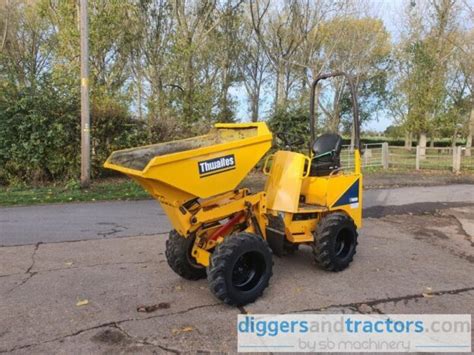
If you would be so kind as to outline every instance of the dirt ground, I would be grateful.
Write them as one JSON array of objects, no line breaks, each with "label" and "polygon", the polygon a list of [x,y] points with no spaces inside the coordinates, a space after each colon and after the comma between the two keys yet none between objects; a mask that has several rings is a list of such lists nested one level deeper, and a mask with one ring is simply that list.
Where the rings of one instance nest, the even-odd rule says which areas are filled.
[{"label": "dirt ground", "polygon": [[474,305],[474,205],[429,210],[405,208],[402,213],[397,211],[366,218],[360,233],[358,251],[354,261],[348,269],[339,273],[324,272],[314,264],[310,248],[304,247],[294,255],[275,259],[274,275],[262,298],[252,304],[238,308],[223,305],[212,296],[205,280],[192,282],[181,279],[167,267],[164,252],[166,235],[161,235],[40,244],[0,248],[0,353],[27,354],[50,353],[95,353],[114,354],[127,353],[236,352],[236,316],[241,313],[471,313]]}]

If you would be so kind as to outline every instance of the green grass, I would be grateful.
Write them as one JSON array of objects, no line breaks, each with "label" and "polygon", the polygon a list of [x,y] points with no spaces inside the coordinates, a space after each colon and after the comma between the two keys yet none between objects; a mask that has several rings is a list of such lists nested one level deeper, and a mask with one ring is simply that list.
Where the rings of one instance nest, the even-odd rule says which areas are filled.
[{"label": "green grass", "polygon": [[73,186],[63,186],[27,187],[0,187],[0,206],[29,205],[51,203],[58,203],[86,201],[115,200],[134,200],[150,198],[150,195],[140,186],[131,180],[125,179],[107,179],[92,183],[88,189],[81,189],[75,184],[69,184]]}]

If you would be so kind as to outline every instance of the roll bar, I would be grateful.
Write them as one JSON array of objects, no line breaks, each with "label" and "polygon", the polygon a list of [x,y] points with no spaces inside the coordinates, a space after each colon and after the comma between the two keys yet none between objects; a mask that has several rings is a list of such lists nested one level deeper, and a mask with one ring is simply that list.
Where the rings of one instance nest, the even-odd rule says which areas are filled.
[{"label": "roll bar", "polygon": [[347,80],[350,88],[351,96],[353,118],[354,134],[354,147],[360,151],[360,133],[359,114],[356,91],[352,78],[350,75],[342,71],[333,72],[319,75],[313,82],[311,86],[310,99],[310,130],[311,138],[309,150],[311,155],[311,148],[314,143],[315,139],[315,90],[319,81],[330,78],[340,76],[344,76]]}]

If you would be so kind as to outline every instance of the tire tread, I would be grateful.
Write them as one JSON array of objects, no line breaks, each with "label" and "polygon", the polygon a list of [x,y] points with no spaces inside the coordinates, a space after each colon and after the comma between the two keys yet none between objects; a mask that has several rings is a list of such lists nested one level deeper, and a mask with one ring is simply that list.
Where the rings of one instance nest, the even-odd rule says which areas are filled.
[{"label": "tire tread", "polygon": [[[318,225],[314,234],[313,251],[313,255],[315,260],[324,270],[337,272],[344,270],[352,261],[355,254],[356,254],[357,238],[358,234],[357,229],[352,219],[344,213],[332,213],[322,218]],[[346,265],[338,265],[331,257],[330,247],[331,245],[331,238],[334,236],[335,232],[340,225],[346,223],[355,231],[355,245],[354,250],[345,264]]]},{"label": "tire tread", "polygon": [[207,278],[211,292],[220,300],[229,305],[238,306],[253,302],[262,295],[265,288],[269,285],[269,281],[273,274],[272,270],[273,262],[271,262],[269,276],[257,293],[253,295],[252,299],[243,301],[233,297],[230,291],[227,287],[225,277],[226,268],[227,268],[235,251],[240,248],[245,244],[249,245],[253,245],[256,250],[262,250],[268,253],[272,258],[272,252],[266,241],[257,235],[245,232],[242,232],[226,238],[223,243],[219,244],[216,248],[211,257]]},{"label": "tire tread", "polygon": [[179,235],[175,229],[169,232],[169,237],[166,242],[166,248],[165,253],[168,264],[173,271],[184,279],[191,280],[198,280],[206,277],[206,270],[204,267],[198,268],[190,264],[187,255],[190,245],[194,240],[190,237],[186,238]]}]

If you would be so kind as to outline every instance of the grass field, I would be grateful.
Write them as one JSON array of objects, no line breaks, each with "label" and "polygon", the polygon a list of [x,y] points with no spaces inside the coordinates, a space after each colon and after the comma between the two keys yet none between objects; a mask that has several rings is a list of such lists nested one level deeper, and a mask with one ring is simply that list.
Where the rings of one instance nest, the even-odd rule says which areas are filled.
[{"label": "grass field", "polygon": [[52,203],[76,202],[81,201],[118,200],[133,200],[149,198],[148,193],[132,180],[119,178],[115,179],[109,179],[93,182],[89,189],[81,189],[75,184],[72,186],[57,186],[53,185],[49,186],[31,188],[21,187],[0,188],[0,206],[26,205]]}]

